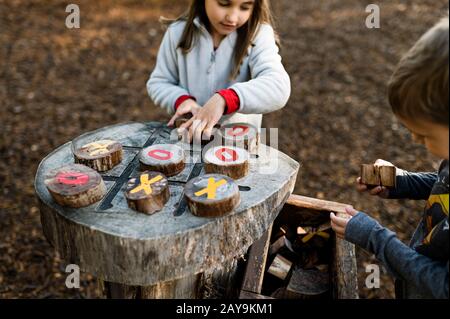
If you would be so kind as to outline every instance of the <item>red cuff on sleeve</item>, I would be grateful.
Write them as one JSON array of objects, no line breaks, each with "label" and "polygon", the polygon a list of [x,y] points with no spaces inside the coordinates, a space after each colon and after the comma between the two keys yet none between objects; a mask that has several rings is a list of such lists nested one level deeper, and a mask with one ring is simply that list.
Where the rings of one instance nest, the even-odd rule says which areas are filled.
[{"label": "red cuff on sleeve", "polygon": [[232,89],[226,89],[216,92],[220,95],[225,99],[226,103],[226,107],[224,113],[226,115],[236,112],[238,110],[240,106],[240,102],[239,97],[236,92]]},{"label": "red cuff on sleeve", "polygon": [[174,108],[175,108],[175,112],[181,104],[185,101],[189,99],[191,99],[195,101],[196,101],[195,97],[188,95],[183,95],[181,96],[176,100]]}]

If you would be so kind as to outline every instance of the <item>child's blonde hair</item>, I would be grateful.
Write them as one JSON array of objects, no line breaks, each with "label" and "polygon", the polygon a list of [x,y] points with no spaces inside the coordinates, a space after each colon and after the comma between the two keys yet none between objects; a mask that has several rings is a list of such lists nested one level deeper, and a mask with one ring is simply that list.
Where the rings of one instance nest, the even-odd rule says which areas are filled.
[{"label": "child's blonde hair", "polygon": [[[274,22],[270,7],[269,0],[255,0],[253,6],[251,17],[248,22],[237,30],[238,36],[235,49],[234,60],[234,66],[229,78],[234,79],[239,73],[240,67],[247,53],[248,49],[251,45],[258,30],[259,25],[263,23],[269,24],[274,28]],[[208,29],[210,25],[206,12],[205,5],[205,0],[191,0],[190,8],[186,12],[175,20],[162,18],[161,21],[165,24],[169,24],[175,21],[181,20],[186,21],[186,25],[178,46],[186,54],[191,50],[196,34],[196,29],[193,22],[197,16]],[[277,45],[279,45],[279,36],[275,33]]]},{"label": "child's blonde hair", "polygon": [[423,117],[432,122],[449,126],[449,17],[447,16],[424,34],[400,61],[389,82],[389,101],[393,111],[396,115],[410,119]]}]

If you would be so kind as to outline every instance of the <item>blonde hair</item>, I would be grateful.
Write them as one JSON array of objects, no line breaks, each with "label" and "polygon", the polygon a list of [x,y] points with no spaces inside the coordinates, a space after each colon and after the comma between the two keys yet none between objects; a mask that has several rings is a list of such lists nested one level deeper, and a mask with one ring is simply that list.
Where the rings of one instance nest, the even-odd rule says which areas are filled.
[{"label": "blonde hair", "polygon": [[421,116],[433,122],[449,126],[449,17],[448,16],[442,19],[433,27],[424,34],[400,61],[389,82],[388,89],[389,101],[393,111],[396,115],[410,119]]},{"label": "blonde hair", "polygon": [[[234,67],[233,67],[230,75],[230,79],[233,79],[237,77],[239,73],[240,67],[252,43],[260,25],[263,23],[271,25],[274,29],[274,21],[270,7],[269,0],[255,0],[250,18],[244,25],[237,30],[238,35],[235,48],[234,59]],[[209,29],[210,25],[206,12],[205,5],[205,0],[192,0],[188,10],[178,18],[174,20],[162,18],[161,22],[167,25],[175,21],[186,21],[186,25],[177,48],[181,48],[183,53],[186,54],[190,51],[193,45],[197,30],[193,22],[196,17],[199,17],[200,21]],[[279,37],[275,31],[276,42],[279,47]]]}]

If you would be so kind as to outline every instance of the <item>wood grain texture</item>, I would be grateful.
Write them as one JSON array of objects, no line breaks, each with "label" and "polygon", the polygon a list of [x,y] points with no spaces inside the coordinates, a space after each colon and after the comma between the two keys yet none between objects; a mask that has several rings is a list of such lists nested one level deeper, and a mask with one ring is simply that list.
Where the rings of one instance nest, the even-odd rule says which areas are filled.
[{"label": "wood grain texture", "polygon": [[245,149],[251,154],[258,154],[259,150],[259,133],[257,128],[247,123],[231,123],[222,126],[218,132],[218,136],[222,141],[222,145],[227,146],[233,146]]},{"label": "wood grain texture", "polygon": [[121,163],[123,155],[122,145],[116,141],[110,140],[98,140],[100,141],[91,142],[80,147],[74,150],[75,163],[77,163],[85,165],[100,172],[108,171],[117,165]]},{"label": "wood grain texture", "polygon": [[96,171],[83,165],[77,164],[70,164],[54,170],[50,171],[47,175],[44,182],[49,192],[57,204],[65,206],[76,208],[84,207],[93,204],[102,199],[106,192],[106,188],[102,178]]},{"label": "wood grain texture", "polygon": [[233,179],[240,179],[248,175],[250,155],[246,150],[240,148],[228,146],[217,146],[209,149],[204,155],[203,160],[205,164],[205,172],[209,174],[212,173],[225,175],[230,177]]},{"label": "wood grain texture", "polygon": [[240,204],[240,195],[238,186],[230,177],[218,174],[207,174],[193,179],[188,182],[185,187],[185,196],[190,210],[192,214],[201,217],[219,217],[230,213]]},{"label": "wood grain texture", "polygon": [[[71,143],[67,143],[50,154],[40,163],[35,180],[36,193],[40,201],[41,221],[45,236],[67,262],[78,264],[83,270],[105,281],[131,286],[150,286],[183,278],[199,273],[209,273],[222,267],[226,262],[246,253],[249,246],[266,232],[291,193],[294,187],[299,164],[281,152],[273,150],[273,154],[277,157],[277,171],[270,174],[260,174],[259,169],[267,164],[257,163],[246,177],[239,181],[251,190],[241,193],[241,203],[232,214],[225,215],[221,218],[199,218],[180,206],[183,198],[183,181],[169,186],[171,197],[161,212],[152,215],[138,214],[128,207],[123,191],[129,178],[139,169],[139,162],[137,158],[117,172],[117,177],[104,173],[109,178],[107,182],[108,194],[98,205],[82,208],[75,211],[65,209],[54,202],[43,183],[45,174],[52,169],[73,162]],[[167,128],[159,123],[127,123],[104,128],[77,138],[81,142],[109,137],[121,143],[124,148],[141,149],[165,139]],[[195,170],[192,164],[191,171],[203,174],[201,162]],[[270,183],[261,183],[266,180],[270,178]]]},{"label": "wood grain texture", "polygon": [[148,214],[152,214],[163,209],[170,197],[169,185],[166,177],[162,173],[146,171],[140,174],[137,178],[133,178],[129,180],[125,194],[129,207],[137,211]]},{"label": "wood grain texture", "polygon": [[139,156],[140,166],[141,171],[153,171],[160,172],[169,177],[174,176],[178,174],[185,169],[185,157],[184,152],[182,148],[176,145],[170,144],[157,144],[148,147],[142,150]]}]

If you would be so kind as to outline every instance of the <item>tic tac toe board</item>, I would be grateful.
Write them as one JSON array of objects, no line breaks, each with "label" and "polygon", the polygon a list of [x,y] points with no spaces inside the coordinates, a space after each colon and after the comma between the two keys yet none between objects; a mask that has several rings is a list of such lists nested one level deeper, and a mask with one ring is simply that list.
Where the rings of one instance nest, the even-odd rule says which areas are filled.
[{"label": "tic tac toe board", "polygon": [[[152,215],[138,213],[128,207],[124,193],[128,180],[139,175],[139,154],[142,149],[151,145],[166,143],[179,143],[170,139],[172,129],[158,122],[144,123],[127,123],[103,128],[83,135],[63,145],[44,158],[38,168],[35,180],[36,193],[41,203],[41,221],[46,237],[66,260],[77,264],[83,269],[104,280],[131,285],[151,285],[161,281],[172,280],[211,269],[228,259],[245,253],[249,246],[266,231],[293,190],[299,167],[298,163],[286,155],[261,144],[259,157],[250,167],[250,173],[245,177],[236,181],[239,186],[241,203],[230,215],[218,218],[201,218],[191,214],[183,195],[185,185],[190,179],[205,174],[200,152],[185,148],[186,168],[179,174],[169,178],[170,199],[162,210]],[[73,150],[80,145],[103,139],[119,141],[123,147],[123,160],[118,166],[101,174],[108,191],[102,200],[90,206],[76,209],[59,206],[54,202],[44,184],[46,173],[51,170],[74,162]]]}]

